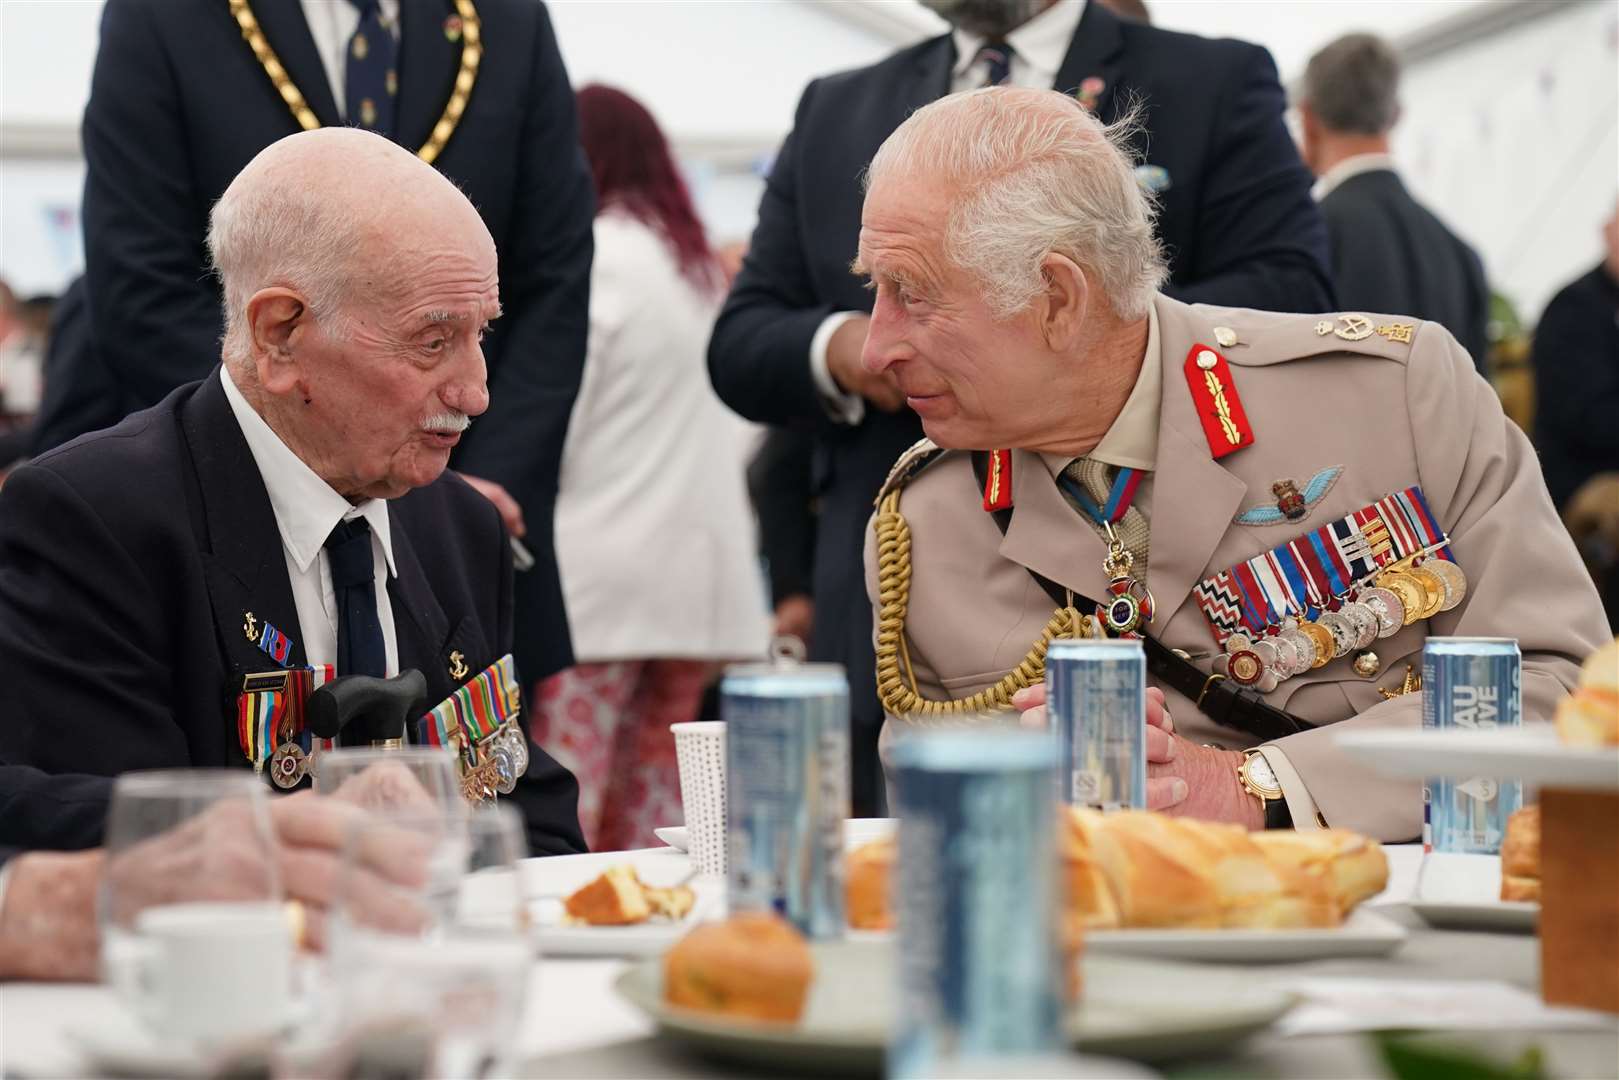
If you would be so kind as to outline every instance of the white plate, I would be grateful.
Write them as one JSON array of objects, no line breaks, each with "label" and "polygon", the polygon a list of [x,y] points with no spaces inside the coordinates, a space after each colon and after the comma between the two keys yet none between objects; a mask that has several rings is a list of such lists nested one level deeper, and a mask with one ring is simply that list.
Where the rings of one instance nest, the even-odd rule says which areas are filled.
[{"label": "white plate", "polygon": [[687,852],[689,848],[689,843],[687,827],[683,825],[668,827],[656,828],[652,831],[656,837],[670,847],[680,852]]},{"label": "white plate", "polygon": [[[698,877],[688,883],[694,892],[693,909],[679,921],[655,920],[628,926],[578,926],[565,923],[562,899],[548,898],[540,902],[536,915],[539,925],[535,934],[541,955],[564,956],[646,957],[660,955],[699,922],[723,910],[724,883]],[[648,884],[660,884],[654,880],[649,880]]]},{"label": "white plate", "polygon": [[1537,931],[1540,905],[1533,902],[1511,901],[1427,901],[1414,898],[1409,906],[1429,925],[1437,928],[1532,933]]},{"label": "white plate", "polygon": [[[865,819],[846,819],[845,824],[845,847],[851,849],[891,835],[897,826],[897,818],[869,818]],[[654,828],[654,834],[657,838],[678,851],[685,852],[689,849],[688,831],[685,826]]]},{"label": "white plate", "polygon": [[[656,960],[643,961],[624,972],[614,983],[619,993],[655,1020],[664,1036],[730,1059],[804,1075],[814,1073],[881,1073],[892,1008],[892,945],[874,939],[813,944],[816,974],[801,1022],[791,1025],[751,1021],[668,1006],[662,999],[662,963]],[[1270,1025],[1294,1004],[1295,996],[1245,974],[1122,958],[1088,956],[1083,963],[1085,1000],[1069,1017],[1069,1036],[1088,1052],[1154,1062],[1221,1050]]]},{"label": "white plate", "polygon": [[1429,776],[1491,776],[1549,787],[1605,791],[1619,791],[1619,748],[1567,746],[1559,741],[1551,725],[1541,725],[1491,731],[1459,730],[1379,729],[1341,732],[1335,736],[1339,746],[1385,775],[1420,779]]},{"label": "white plate", "polygon": [[1085,937],[1085,948],[1092,953],[1200,961],[1243,962],[1285,962],[1344,957],[1385,955],[1399,948],[1408,937],[1404,927],[1363,906],[1353,911],[1340,927],[1321,929],[1127,929],[1090,931]]}]

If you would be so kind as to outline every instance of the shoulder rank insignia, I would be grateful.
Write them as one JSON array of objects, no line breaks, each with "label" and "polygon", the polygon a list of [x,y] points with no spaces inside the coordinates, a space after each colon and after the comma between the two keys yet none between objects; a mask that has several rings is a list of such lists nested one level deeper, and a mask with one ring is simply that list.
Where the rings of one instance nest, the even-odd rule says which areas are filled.
[{"label": "shoulder rank insignia", "polygon": [[874,505],[879,504],[890,491],[905,486],[911,479],[928,465],[946,452],[927,438],[923,438],[906,450],[898,459],[892,468],[874,500]]},{"label": "shoulder rank insignia", "polygon": [[1206,436],[1213,458],[1217,459],[1254,443],[1254,434],[1237,393],[1227,360],[1217,352],[1204,344],[1195,344],[1188,354],[1184,367],[1190,393]]},{"label": "shoulder rank insignia", "polygon": [[1271,525],[1289,521],[1299,521],[1308,515],[1309,510],[1321,500],[1343,472],[1343,466],[1334,466],[1318,471],[1307,483],[1301,493],[1294,480],[1282,478],[1273,484],[1271,490],[1277,498],[1274,504],[1255,506],[1239,514],[1234,520],[1237,525]]}]

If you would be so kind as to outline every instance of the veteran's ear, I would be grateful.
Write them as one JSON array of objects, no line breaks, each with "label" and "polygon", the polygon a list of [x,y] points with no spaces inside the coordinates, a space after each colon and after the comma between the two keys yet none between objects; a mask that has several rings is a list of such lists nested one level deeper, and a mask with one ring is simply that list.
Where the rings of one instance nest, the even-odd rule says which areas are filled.
[{"label": "veteran's ear", "polygon": [[1088,315],[1091,289],[1087,276],[1080,266],[1066,256],[1053,252],[1042,258],[1041,268],[1043,291],[1036,299],[1034,307],[1039,323],[1038,327],[1048,347],[1055,352],[1068,352],[1076,345]]},{"label": "veteran's ear", "polygon": [[286,393],[296,385],[299,375],[295,352],[297,344],[314,324],[308,305],[298,292],[284,287],[276,286],[260,290],[248,300],[247,317],[251,343],[251,354],[260,385],[270,393]]}]

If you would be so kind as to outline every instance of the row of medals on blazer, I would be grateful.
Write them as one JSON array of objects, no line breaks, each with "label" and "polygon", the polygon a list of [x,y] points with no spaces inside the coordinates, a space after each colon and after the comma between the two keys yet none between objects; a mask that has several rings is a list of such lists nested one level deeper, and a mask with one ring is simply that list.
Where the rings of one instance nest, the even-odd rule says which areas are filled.
[{"label": "row of medals on blazer", "polygon": [[[1368,648],[1377,640],[1392,636],[1405,626],[1455,608],[1467,594],[1467,577],[1455,562],[1429,557],[1433,552],[1424,550],[1392,564],[1339,597],[1331,598],[1313,620],[1289,616],[1260,634],[1235,633],[1226,639],[1223,652],[1212,660],[1212,673],[1267,694],[1284,680],[1359,651],[1352,665],[1357,675],[1370,679],[1381,671],[1381,659]],[[1418,688],[1409,670],[1405,685],[1396,691],[1380,691],[1387,698]]]}]

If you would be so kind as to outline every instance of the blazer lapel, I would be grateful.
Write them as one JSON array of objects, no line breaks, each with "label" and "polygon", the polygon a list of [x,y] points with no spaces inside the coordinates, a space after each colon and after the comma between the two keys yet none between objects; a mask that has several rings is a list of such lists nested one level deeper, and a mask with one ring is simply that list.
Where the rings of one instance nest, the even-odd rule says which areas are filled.
[{"label": "blazer lapel", "polygon": [[998,550],[1002,556],[1098,602],[1105,591],[1106,580],[1101,569],[1106,548],[1096,530],[1084,521],[1063,497],[1042,458],[1036,453],[1014,450],[1012,471],[1014,506],[1011,522]]},{"label": "blazer lapel", "polygon": [[[320,58],[299,0],[252,0],[252,10],[267,40],[292,81],[323,126],[341,126],[345,119],[338,111],[325,67]],[[245,41],[240,47],[247,49]]]},{"label": "blazer lapel", "polygon": [[413,152],[426,143],[449,98],[459,70],[463,42],[449,40],[444,31],[445,17],[453,12],[446,0],[406,0],[401,6],[398,88],[394,140]]},{"label": "blazer lapel", "polygon": [[1162,399],[1157,460],[1148,519],[1152,538],[1147,581],[1163,623],[1180,607],[1199,580],[1247,494],[1247,484],[1213,460],[1184,375],[1184,360],[1194,343],[1211,343],[1213,334],[1194,317],[1190,308],[1160,296],[1156,301],[1159,320]]},{"label": "blazer lapel", "polygon": [[1100,2],[1088,2],[1067,53],[1059,69],[1053,88],[1073,97],[1087,79],[1095,77],[1104,81],[1094,107],[1095,115],[1106,120],[1112,120],[1116,88],[1122,76],[1123,38],[1120,20]]},{"label": "blazer lapel", "polygon": [[916,55],[911,71],[911,78],[894,100],[898,113],[893,125],[895,129],[917,110],[950,93],[955,52],[953,35],[947,33],[928,42]]},{"label": "blazer lapel", "polygon": [[[306,659],[280,535],[265,485],[226,397],[216,367],[182,411],[181,422],[196,474],[205,532],[198,540],[217,631],[226,664],[237,673],[305,665]],[[291,646],[285,660],[278,664],[249,637],[248,626],[260,633],[266,623],[286,636]]]}]

